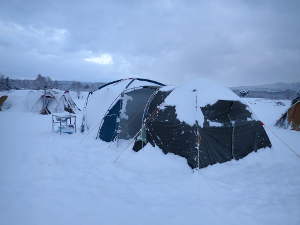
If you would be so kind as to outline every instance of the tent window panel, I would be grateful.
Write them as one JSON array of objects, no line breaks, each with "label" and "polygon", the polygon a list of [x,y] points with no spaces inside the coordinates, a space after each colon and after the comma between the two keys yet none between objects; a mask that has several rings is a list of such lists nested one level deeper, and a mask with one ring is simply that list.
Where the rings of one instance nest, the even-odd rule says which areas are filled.
[{"label": "tent window panel", "polygon": [[208,124],[207,121],[216,122],[224,124],[226,126],[230,126],[232,121],[239,122],[247,121],[252,120],[252,113],[248,110],[246,105],[238,101],[230,101],[220,100],[215,103],[215,104],[211,105],[209,104],[204,107],[201,107],[201,110],[204,116],[205,122],[206,120],[205,124]]},{"label": "tent window panel", "polygon": [[157,89],[158,88],[150,87],[143,87],[145,88],[138,89],[132,90],[134,91],[127,92],[124,94],[123,99],[126,99],[126,103],[123,104],[122,113],[120,117],[120,122],[118,138],[127,140],[133,138],[139,131],[142,127],[144,111],[148,101],[151,96]]}]

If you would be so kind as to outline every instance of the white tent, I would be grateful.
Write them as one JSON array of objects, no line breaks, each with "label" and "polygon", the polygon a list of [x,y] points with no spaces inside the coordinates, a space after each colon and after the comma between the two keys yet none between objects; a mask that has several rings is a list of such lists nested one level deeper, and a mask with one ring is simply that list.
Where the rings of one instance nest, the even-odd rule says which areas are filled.
[{"label": "white tent", "polygon": [[57,106],[57,101],[55,95],[50,91],[44,91],[44,92],[35,103],[32,108],[32,111],[37,112],[38,112],[41,114],[50,114],[55,111],[55,107]]},{"label": "white tent", "polygon": [[63,95],[59,98],[57,105],[55,109],[55,112],[61,113],[62,112],[77,113],[75,112],[80,111],[76,104],[73,100],[69,92],[70,91],[65,91]]}]

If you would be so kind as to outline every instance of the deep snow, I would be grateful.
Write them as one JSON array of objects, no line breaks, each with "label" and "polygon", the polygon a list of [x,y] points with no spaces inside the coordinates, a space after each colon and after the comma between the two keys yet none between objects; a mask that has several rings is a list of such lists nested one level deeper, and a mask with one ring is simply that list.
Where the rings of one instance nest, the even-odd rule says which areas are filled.
[{"label": "deep snow", "polygon": [[[11,100],[13,107],[0,113],[0,225],[7,225],[76,225],[161,224],[196,224],[232,224],[242,225],[252,224],[293,225],[300,224],[300,159],[289,148],[300,153],[299,144],[300,132],[285,130],[273,127],[275,120],[287,109],[289,102],[283,101],[287,106],[277,106],[273,100],[257,99],[245,99],[259,118],[264,122],[273,147],[253,153],[241,160],[218,164],[194,172],[187,166],[185,159],[171,154],[165,155],[158,149],[149,147],[137,153],[130,151],[128,143],[108,144],[78,133],[73,135],[60,135],[51,132],[51,117],[39,115],[27,111],[23,108],[25,91],[10,93],[15,97]],[[83,101],[76,102],[79,106],[83,106]]]}]

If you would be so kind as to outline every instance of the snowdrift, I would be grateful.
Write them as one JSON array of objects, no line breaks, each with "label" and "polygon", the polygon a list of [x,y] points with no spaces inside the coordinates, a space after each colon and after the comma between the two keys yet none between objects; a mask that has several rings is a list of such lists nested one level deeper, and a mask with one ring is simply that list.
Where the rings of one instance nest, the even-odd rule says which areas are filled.
[{"label": "snowdrift", "polygon": [[105,224],[122,225],[163,225],[167,224],[178,225],[186,224],[193,225],[205,224],[216,225],[228,224],[233,225],[281,224],[296,225],[300,224],[299,210],[300,204],[300,166],[299,159],[289,148],[294,149],[299,155],[299,132],[279,128],[272,126],[282,113],[287,110],[289,102],[284,101],[286,106],[278,106],[275,101],[263,99],[245,99],[257,116],[263,120],[273,146],[271,151],[259,151],[242,159],[214,165],[200,170],[192,170],[188,167],[184,158],[171,154],[164,155],[161,150],[148,144],[139,152],[128,151],[128,141],[119,141],[119,146],[115,143],[108,143],[90,138],[78,133],[73,135],[58,135],[51,132],[50,115],[43,116],[25,111],[22,102],[27,92],[15,91],[13,101],[21,103],[20,109],[15,105],[9,110],[0,112],[0,132],[1,136],[0,157],[0,175],[1,179],[0,192],[0,225],[15,224],[30,225],[34,224],[53,225],[80,225],[84,224],[93,225]]}]

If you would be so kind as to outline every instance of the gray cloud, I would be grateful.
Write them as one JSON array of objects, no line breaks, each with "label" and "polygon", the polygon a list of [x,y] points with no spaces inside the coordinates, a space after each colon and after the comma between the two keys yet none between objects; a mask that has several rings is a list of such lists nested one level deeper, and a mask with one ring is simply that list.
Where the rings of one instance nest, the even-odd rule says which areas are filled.
[{"label": "gray cloud", "polygon": [[[56,79],[101,81],[130,76],[138,76],[151,78],[164,82],[176,84],[198,77],[205,77],[217,80],[227,85],[255,84],[282,81],[292,82],[299,81],[300,61],[300,42],[299,38],[300,26],[300,1],[182,1],[178,0],[142,1],[98,1],[94,0],[80,1],[37,1],[31,0],[25,1],[8,0],[0,2],[0,72],[13,75],[17,77],[31,77],[39,73],[51,76]],[[86,58],[100,58],[104,54],[110,54],[113,60],[113,64],[101,64],[85,61]]]}]

